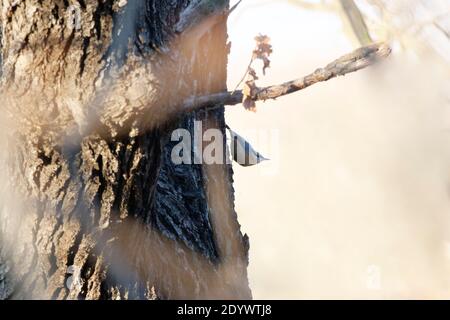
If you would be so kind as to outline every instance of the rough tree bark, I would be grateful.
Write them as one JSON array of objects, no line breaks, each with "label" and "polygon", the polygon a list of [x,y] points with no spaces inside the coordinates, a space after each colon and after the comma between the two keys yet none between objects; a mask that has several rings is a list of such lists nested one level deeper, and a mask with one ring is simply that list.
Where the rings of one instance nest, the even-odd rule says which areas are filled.
[{"label": "rough tree bark", "polygon": [[173,33],[173,26],[189,0],[77,0],[36,0],[16,1],[2,0],[0,5],[2,38],[2,116],[7,117],[7,149],[1,150],[7,175],[3,177],[0,213],[0,299],[92,299],[251,298],[246,271],[248,262],[248,238],[242,236],[233,205],[232,168],[228,165],[174,165],[170,159],[172,129],[181,127],[193,131],[195,119],[203,121],[203,129],[216,128],[225,131],[223,107],[178,116],[177,108],[187,96],[226,91],[227,42],[226,21],[217,24],[195,44]]}]

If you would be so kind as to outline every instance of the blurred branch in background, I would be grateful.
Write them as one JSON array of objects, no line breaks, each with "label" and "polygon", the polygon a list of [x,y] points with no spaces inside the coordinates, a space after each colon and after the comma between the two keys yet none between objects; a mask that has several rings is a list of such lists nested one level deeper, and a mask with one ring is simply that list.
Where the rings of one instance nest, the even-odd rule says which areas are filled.
[{"label": "blurred branch in background", "polygon": [[333,13],[339,13],[348,21],[352,35],[357,39],[359,45],[368,45],[373,42],[366,24],[363,15],[353,0],[335,0],[327,1],[323,0],[319,2],[313,2],[306,0],[288,0],[288,2],[292,4],[307,10],[312,10]]},{"label": "blurred branch in background", "polygon": [[423,58],[431,59],[434,55],[443,65],[447,66],[450,61],[450,44],[449,40],[450,22],[450,13],[448,0],[420,0],[398,1],[376,0],[364,0],[358,2],[368,25],[372,35],[376,35],[378,39],[392,42],[393,46],[413,54],[420,59]]},{"label": "blurred branch in background", "polygon": [[440,30],[449,40],[450,38],[450,33],[439,24],[439,22],[434,21],[433,24],[436,28]]},{"label": "blurred branch in background", "polygon": [[359,45],[366,45],[376,41],[392,41],[395,47],[414,54],[419,57],[429,54],[436,56],[447,66],[450,61],[450,18],[448,0],[411,0],[407,1],[367,0],[324,0],[320,1],[304,0],[286,0],[290,3],[306,10],[313,10],[340,15],[344,23],[344,32],[352,39],[356,39]]}]

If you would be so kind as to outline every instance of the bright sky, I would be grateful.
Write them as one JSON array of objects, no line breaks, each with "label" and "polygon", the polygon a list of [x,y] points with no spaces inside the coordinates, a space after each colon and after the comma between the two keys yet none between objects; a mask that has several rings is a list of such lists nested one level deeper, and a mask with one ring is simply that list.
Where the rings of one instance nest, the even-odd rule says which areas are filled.
[{"label": "bright sky", "polygon": [[[408,61],[406,56],[397,53],[391,60],[377,67],[328,82],[278,100],[258,104],[258,113],[245,112],[240,106],[228,107],[226,116],[230,127],[248,139],[256,149],[272,160],[256,167],[244,168],[234,165],[237,210],[243,231],[249,234],[251,246],[249,276],[255,298],[407,298],[450,296],[448,274],[450,265],[447,256],[450,204],[448,195],[450,154],[449,109],[442,100],[445,93],[444,82],[449,76],[430,59],[420,63]],[[229,20],[229,33],[232,44],[229,67],[229,89],[234,88],[244,73],[254,46],[254,36],[263,32],[271,37],[273,46],[272,66],[257,84],[261,86],[291,80],[306,74],[355,48],[354,44],[344,35],[339,15],[301,10],[284,1],[244,0]]]}]

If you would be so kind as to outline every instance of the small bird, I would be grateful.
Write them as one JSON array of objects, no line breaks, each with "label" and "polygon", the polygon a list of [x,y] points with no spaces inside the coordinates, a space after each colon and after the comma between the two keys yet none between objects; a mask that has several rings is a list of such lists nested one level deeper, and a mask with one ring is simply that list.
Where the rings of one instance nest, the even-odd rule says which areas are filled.
[{"label": "small bird", "polygon": [[258,164],[264,161],[269,160],[263,156],[253,148],[249,142],[232,130],[231,130],[229,126],[226,126],[230,134],[231,139],[230,146],[230,151],[234,161],[240,165],[246,167],[253,166]]},{"label": "small bird", "polygon": [[241,0],[229,10],[227,8],[228,0],[192,0],[190,4],[181,12],[179,20],[175,27],[175,31],[180,34],[192,28],[201,24],[207,20],[211,20],[212,21],[216,20],[222,16],[230,14],[239,4],[243,0]]}]

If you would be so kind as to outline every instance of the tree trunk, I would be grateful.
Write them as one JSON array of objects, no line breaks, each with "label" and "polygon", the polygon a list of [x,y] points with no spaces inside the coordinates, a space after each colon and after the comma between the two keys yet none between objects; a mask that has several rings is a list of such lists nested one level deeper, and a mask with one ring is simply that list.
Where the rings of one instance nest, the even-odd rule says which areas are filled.
[{"label": "tree trunk", "polygon": [[172,33],[180,13],[190,0],[133,0],[73,1],[37,0],[15,1],[1,0],[2,56],[2,126],[7,134],[2,150],[3,177],[0,204],[0,299],[142,299],[251,298],[246,272],[248,261],[248,238],[242,236],[235,211],[231,166],[226,164],[203,165],[175,165],[170,158],[173,143],[169,139],[174,128],[186,128],[193,134],[195,120],[201,120],[203,129],[216,128],[224,132],[225,123],[223,105],[211,111],[200,111],[186,115],[179,112],[182,100],[194,94],[205,94],[226,90],[227,43],[226,20],[221,21],[199,39]]}]

